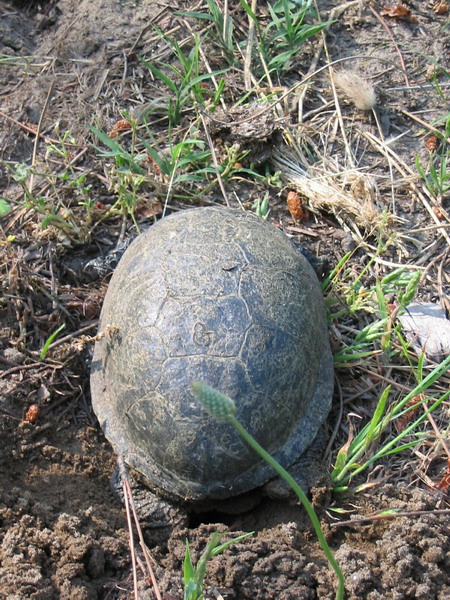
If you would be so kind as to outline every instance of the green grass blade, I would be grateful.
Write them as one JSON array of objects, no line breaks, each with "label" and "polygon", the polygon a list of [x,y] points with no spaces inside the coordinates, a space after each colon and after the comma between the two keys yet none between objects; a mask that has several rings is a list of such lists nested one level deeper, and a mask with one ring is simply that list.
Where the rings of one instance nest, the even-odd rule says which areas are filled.
[{"label": "green grass blade", "polygon": [[166,75],[156,67],[147,61],[143,60],[141,62],[151,71],[153,75],[162,81],[172,92],[176,94],[178,90],[176,83],[174,82]]},{"label": "green grass blade", "polygon": [[372,418],[368,427],[365,438],[365,442],[366,446],[370,445],[375,437],[379,436],[383,430],[383,428],[377,429],[380,422],[384,414],[388,397],[390,392],[391,387],[389,384],[383,392],[378,402]]},{"label": "green grass blade", "polygon": [[66,325],[64,324],[63,324],[55,330],[49,337],[46,341],[39,356],[40,360],[43,360],[48,352],[50,346],[59,334],[64,329]]},{"label": "green grass blade", "polygon": [[248,532],[230,540],[219,545],[213,550],[212,555],[213,557],[218,555],[219,554],[220,554],[232,545],[237,543],[251,536],[255,533],[253,530],[252,532]]}]

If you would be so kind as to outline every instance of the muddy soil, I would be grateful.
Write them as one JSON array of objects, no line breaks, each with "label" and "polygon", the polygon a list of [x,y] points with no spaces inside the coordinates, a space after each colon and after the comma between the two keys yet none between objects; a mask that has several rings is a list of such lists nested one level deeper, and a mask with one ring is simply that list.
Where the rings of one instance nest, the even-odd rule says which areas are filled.
[{"label": "muddy soil", "polygon": [[[94,334],[107,281],[84,282],[77,278],[77,266],[98,255],[119,234],[121,222],[99,228],[97,238],[70,243],[66,236],[51,234],[23,207],[2,218],[0,328],[0,596],[1,600],[116,599],[133,597],[128,533],[125,512],[110,490],[110,479],[116,460],[90,407],[89,372],[92,345],[86,337]],[[31,162],[36,129],[46,98],[50,97],[41,131],[50,138],[68,128],[82,150],[89,135],[87,127],[95,118],[108,130],[120,119],[120,109],[130,110],[150,100],[155,87],[135,57],[157,50],[152,23],[167,31],[179,23],[173,9],[194,10],[194,3],[105,0],[55,0],[36,2],[0,2],[1,108],[0,145],[3,162]],[[437,491],[385,463],[380,475],[382,483],[354,496],[332,498],[325,484],[312,492],[327,538],[345,572],[347,599],[450,599],[450,518],[445,490]],[[176,529],[168,541],[162,543],[146,531],[162,596],[167,600],[182,599],[182,570],[185,542],[188,538],[195,558],[201,553],[214,530],[224,531],[224,538],[255,530],[253,537],[233,546],[210,563],[206,580],[207,597],[243,600],[305,600],[334,598],[335,580],[300,507],[262,498],[254,510],[233,516],[211,511],[190,517],[189,526]],[[387,136],[406,132],[396,150],[413,166],[415,153],[427,153],[417,140],[418,127],[399,110],[417,111],[429,121],[442,114],[442,103],[448,103],[448,88],[442,87],[445,97],[436,99],[427,88],[405,85],[405,73],[392,67],[399,57],[383,25],[363,3],[354,2],[340,16],[328,35],[333,58],[381,53],[387,67],[368,59],[364,69],[379,80],[380,115]],[[433,2],[410,2],[414,20],[389,20],[389,25],[401,47],[410,79],[425,82],[425,64],[448,63],[450,41],[445,19],[431,10]],[[314,249],[319,242],[333,263],[345,252],[349,236],[332,217],[313,221]],[[87,171],[99,203],[109,201],[113,192],[104,184],[103,168],[91,146],[77,166]],[[39,360],[39,349],[58,323],[61,311],[68,319],[67,339],[54,348],[44,360]],[[21,189],[2,162],[0,181],[4,198],[20,199]],[[400,205],[402,215],[411,215],[412,225],[427,223],[428,215],[419,209],[412,211],[406,192]],[[389,508],[399,509],[404,516],[391,519],[357,520]],[[139,598],[156,598],[151,586],[139,570]],[[344,507],[355,521],[344,524],[328,507]],[[279,203],[280,219],[295,232],[296,228],[285,207]],[[324,17],[341,2],[319,2]],[[247,21],[238,2],[230,2],[235,18]],[[351,373],[338,374],[342,386],[352,388]],[[313,44],[304,49],[304,60],[314,55]],[[330,433],[337,417],[338,408],[329,419]],[[36,178],[35,187],[42,190],[44,178]],[[376,398],[366,394],[368,411]],[[15,245],[6,239],[15,235]]]}]

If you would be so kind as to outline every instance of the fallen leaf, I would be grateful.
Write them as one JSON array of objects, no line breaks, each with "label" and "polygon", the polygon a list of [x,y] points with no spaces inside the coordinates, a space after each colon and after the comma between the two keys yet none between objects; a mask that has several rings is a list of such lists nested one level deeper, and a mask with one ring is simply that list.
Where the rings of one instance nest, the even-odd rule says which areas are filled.
[{"label": "fallen leaf", "polygon": [[136,212],[140,217],[146,218],[150,218],[159,215],[163,212],[163,205],[159,202],[154,202],[150,204],[144,204],[137,207]]},{"label": "fallen leaf", "polygon": [[418,22],[417,17],[411,15],[411,11],[406,5],[400,4],[391,5],[385,4],[387,5],[383,5],[383,10],[380,15],[395,19],[406,20],[412,22]]},{"label": "fallen leaf", "polygon": [[401,4],[397,4],[395,5],[383,5],[383,12],[379,13],[383,16],[387,16],[393,18],[402,18],[409,17],[411,13],[410,9],[406,6]]}]

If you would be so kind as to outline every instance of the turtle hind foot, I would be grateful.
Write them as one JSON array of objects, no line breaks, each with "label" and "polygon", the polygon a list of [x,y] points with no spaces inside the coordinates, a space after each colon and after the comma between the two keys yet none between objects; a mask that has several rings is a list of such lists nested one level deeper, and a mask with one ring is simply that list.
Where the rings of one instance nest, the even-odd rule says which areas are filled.
[{"label": "turtle hind foot", "polygon": [[[187,527],[188,521],[188,516],[186,510],[180,505],[160,496],[146,486],[134,476],[128,472],[127,476],[138,520],[144,536],[146,543],[150,546],[166,544],[174,530]],[[114,471],[111,477],[111,486],[114,496],[124,505],[124,492],[119,468],[117,467]]]},{"label": "turtle hind foot", "polygon": [[[305,494],[307,494],[318,485],[323,486],[326,476],[323,463],[322,458],[326,445],[326,439],[323,427],[321,427],[318,432],[312,443],[299,458],[286,469],[298,484]],[[271,499],[291,501],[297,503],[298,497],[288,484],[280,477],[277,476],[266,483],[263,487],[264,494]]]}]

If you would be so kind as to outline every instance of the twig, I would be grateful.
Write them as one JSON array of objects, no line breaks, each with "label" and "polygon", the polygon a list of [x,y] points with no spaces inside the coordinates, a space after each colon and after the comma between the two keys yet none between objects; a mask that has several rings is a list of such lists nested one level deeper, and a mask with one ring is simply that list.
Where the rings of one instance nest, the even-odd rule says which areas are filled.
[{"label": "twig", "polygon": [[423,407],[428,413],[427,418],[431,425],[435,433],[437,440],[441,443],[444,450],[449,460],[450,460],[450,451],[444,438],[437,425],[435,420],[430,412],[428,412],[428,407],[426,402],[423,402]]},{"label": "twig", "polygon": [[28,370],[41,367],[41,371],[49,368],[56,369],[62,369],[64,365],[45,364],[41,362],[35,362],[27,365],[18,365],[1,373],[0,374],[0,379],[5,378],[11,374],[17,372],[24,370]]},{"label": "twig", "polygon": [[[248,14],[249,26],[248,33],[247,46],[245,55],[244,68],[244,74],[245,90],[247,91],[251,90],[252,86],[251,66],[251,62],[255,29],[255,23],[251,16]],[[256,16],[256,10],[257,0],[252,0],[251,9],[252,13]]]},{"label": "twig", "polygon": [[[427,123],[418,117],[404,109],[401,109],[400,112],[401,112],[406,116],[412,119],[420,124],[430,131],[439,135],[442,136],[442,132],[438,130],[438,129]],[[446,143],[450,143],[450,138],[445,138],[444,136],[444,139]]]},{"label": "twig", "polygon": [[[413,170],[404,163],[400,164],[400,159],[392,149],[388,145],[381,142],[371,133],[367,131],[361,131],[360,133],[381,153],[385,156],[389,154],[391,156],[397,161],[393,163],[399,173],[405,178],[407,174],[415,176],[415,174]],[[425,196],[412,181],[410,185],[424,205],[436,225],[441,225],[438,217],[437,217]],[[440,233],[445,239],[450,246],[450,238],[445,229],[442,229]]]},{"label": "twig", "polygon": [[[154,592],[158,600],[162,600],[162,597],[159,588],[150,560],[150,556],[147,547],[143,538],[142,531],[136,511],[131,489],[128,478],[126,465],[122,457],[119,455],[118,460],[119,470],[124,490],[125,501],[127,507],[127,499],[133,515],[136,529],[149,573],[152,583]],[[128,512],[127,517],[128,519]]]},{"label": "twig", "polygon": [[343,521],[328,524],[331,529],[332,528],[347,526],[359,525],[376,521],[391,520],[398,518],[409,518],[424,515],[446,515],[450,514],[450,509],[435,509],[437,510],[425,511],[427,510],[404,512],[393,514],[381,514]]},{"label": "twig", "polygon": [[303,79],[292,86],[286,92],[276,99],[273,103],[269,104],[264,108],[248,117],[237,121],[227,122],[216,119],[209,113],[205,113],[210,120],[228,127],[240,125],[257,118],[270,111],[278,104],[283,101],[297,89],[305,84],[314,77],[331,66],[345,62],[359,60],[363,58],[379,60],[384,62],[391,63],[391,61],[372,55],[353,55],[336,59],[324,65],[315,71],[306,75]]},{"label": "twig", "polygon": [[[37,152],[42,126],[49,103],[54,86],[54,82],[52,81],[49,88],[39,120],[37,127],[34,144],[31,163],[31,167],[35,166],[37,156]],[[34,182],[34,174],[31,170],[29,185],[29,192],[31,195],[32,191]]]},{"label": "twig", "polygon": [[131,516],[130,503],[129,486],[126,474],[125,465],[123,459],[119,455],[118,462],[120,475],[123,489],[124,499],[126,514],[129,536],[129,543],[131,558],[134,596],[135,600],[139,600],[137,587],[138,587],[136,563],[136,558],[134,540]]},{"label": "twig", "polygon": [[95,321],[86,326],[81,328],[76,331],[65,336],[57,340],[51,344],[48,348],[51,349],[57,346],[70,340],[75,337],[77,337],[92,329],[95,329],[98,325],[99,320],[97,318]]},{"label": "twig", "polygon": [[390,38],[393,44],[395,49],[399,56],[400,63],[404,74],[406,86],[409,88],[410,86],[409,80],[407,74],[406,67],[402,55],[393,35],[389,27],[386,22],[376,10],[372,7],[369,2],[368,7],[369,9],[385,30]]},{"label": "twig", "polygon": [[[37,134],[36,128],[30,126],[20,122],[8,115],[2,111],[0,111],[0,117],[10,121],[22,129],[36,136]],[[55,144],[61,143],[60,141],[53,138],[47,136],[39,132],[39,137],[42,137],[45,141],[49,141]],[[76,147],[80,147],[79,145]]]},{"label": "twig", "polygon": [[219,169],[219,165],[217,159],[213,142],[208,129],[204,115],[200,112],[200,116],[208,143],[211,151],[211,155],[218,182],[221,190],[222,194],[228,208],[230,205],[221,174]]}]

